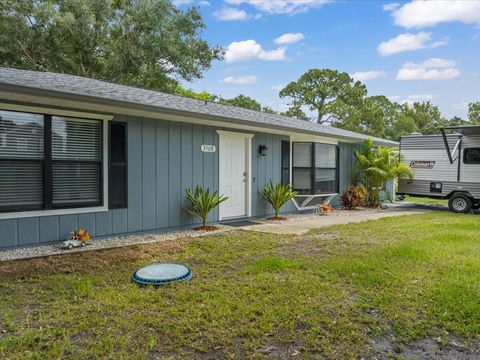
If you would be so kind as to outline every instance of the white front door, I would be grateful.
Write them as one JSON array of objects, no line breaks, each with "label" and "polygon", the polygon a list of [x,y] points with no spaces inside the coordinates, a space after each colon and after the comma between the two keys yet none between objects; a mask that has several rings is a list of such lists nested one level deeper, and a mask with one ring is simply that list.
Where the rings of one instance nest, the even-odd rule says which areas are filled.
[{"label": "white front door", "polygon": [[219,187],[220,193],[230,198],[220,205],[220,219],[248,216],[247,205],[247,187],[249,179],[248,172],[248,160],[249,152],[247,147],[250,142],[250,138],[241,133],[221,132],[219,139]]}]

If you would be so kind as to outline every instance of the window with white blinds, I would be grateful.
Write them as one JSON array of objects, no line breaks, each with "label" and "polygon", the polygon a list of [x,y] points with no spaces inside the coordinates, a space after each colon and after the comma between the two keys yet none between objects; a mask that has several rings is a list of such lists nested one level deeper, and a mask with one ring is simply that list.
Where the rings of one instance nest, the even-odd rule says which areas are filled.
[{"label": "window with white blinds", "polygon": [[82,119],[52,116],[52,123],[52,195],[52,204],[54,208],[67,207],[75,207],[101,204],[102,140],[102,122],[98,120]]},{"label": "window with white blinds", "polygon": [[59,209],[102,205],[103,173],[103,126],[100,120],[85,119],[0,110],[0,212]]},{"label": "window with white blinds", "polygon": [[5,212],[19,210],[33,210],[42,209],[44,201],[43,177],[44,159],[44,120],[43,115],[6,111],[0,110],[0,211]]}]

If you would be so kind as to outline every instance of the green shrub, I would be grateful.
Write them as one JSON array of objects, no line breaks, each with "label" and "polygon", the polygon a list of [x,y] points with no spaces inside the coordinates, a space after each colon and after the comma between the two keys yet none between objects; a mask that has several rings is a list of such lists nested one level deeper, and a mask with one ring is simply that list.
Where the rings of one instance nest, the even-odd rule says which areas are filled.
[{"label": "green shrub", "polygon": [[283,184],[280,182],[275,183],[274,185],[270,179],[270,182],[264,186],[261,192],[262,197],[268,201],[272,206],[274,210],[275,216],[277,219],[281,207],[298,194],[298,192],[293,190],[292,186],[289,184]]},{"label": "green shrub", "polygon": [[210,193],[209,187],[205,190],[197,184],[194,194],[191,189],[185,189],[185,210],[191,215],[199,218],[202,222],[203,226],[206,226],[207,221],[209,213],[221,203],[227,200],[228,197],[221,195],[219,196],[217,191]]},{"label": "green shrub", "polygon": [[364,143],[362,150],[355,150],[355,155],[357,163],[361,170],[361,179],[359,179],[365,186],[368,193],[367,200],[367,204],[373,206],[377,206],[381,204],[380,193],[386,182],[399,177],[413,177],[412,172],[408,166],[400,161],[400,157],[396,149],[381,146],[375,147],[372,139],[367,139]]}]

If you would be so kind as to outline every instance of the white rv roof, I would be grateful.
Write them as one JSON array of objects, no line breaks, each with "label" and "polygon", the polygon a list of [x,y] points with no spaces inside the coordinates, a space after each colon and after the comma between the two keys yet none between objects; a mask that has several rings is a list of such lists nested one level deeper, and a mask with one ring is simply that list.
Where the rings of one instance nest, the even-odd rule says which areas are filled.
[{"label": "white rv roof", "polygon": [[444,127],[445,130],[453,130],[463,135],[480,135],[480,125],[471,125],[467,126],[456,126]]}]

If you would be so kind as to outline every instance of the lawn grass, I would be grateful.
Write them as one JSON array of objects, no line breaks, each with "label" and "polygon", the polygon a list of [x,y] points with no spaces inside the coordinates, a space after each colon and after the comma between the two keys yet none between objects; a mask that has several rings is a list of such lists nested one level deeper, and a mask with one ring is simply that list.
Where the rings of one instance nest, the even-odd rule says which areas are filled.
[{"label": "lawn grass", "polygon": [[[34,260],[0,263],[0,358],[24,359],[85,358],[149,358],[175,356],[182,358],[205,357],[235,358],[292,355],[303,357],[352,358],[368,357],[372,340],[394,335],[396,343],[408,343],[418,339],[455,337],[468,340],[478,338],[480,331],[480,226],[478,216],[433,212],[422,215],[395,217],[355,224],[319,229],[302,236],[284,236],[237,231],[221,235],[87,253],[79,253]],[[134,269],[156,261],[184,263],[192,269],[195,277],[190,281],[158,289],[140,288],[129,281]]]}]

